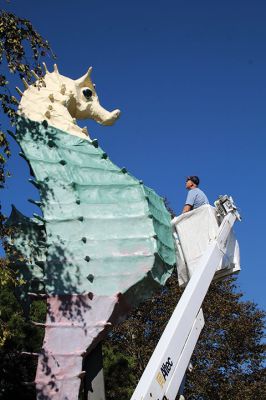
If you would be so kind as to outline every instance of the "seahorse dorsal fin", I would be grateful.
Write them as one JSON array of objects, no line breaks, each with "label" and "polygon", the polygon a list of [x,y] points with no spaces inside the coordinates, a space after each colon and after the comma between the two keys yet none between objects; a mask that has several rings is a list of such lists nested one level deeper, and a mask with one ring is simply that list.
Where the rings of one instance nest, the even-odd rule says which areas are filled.
[{"label": "seahorse dorsal fin", "polygon": [[39,80],[39,76],[36,74],[34,70],[31,70],[31,73],[36,80]]},{"label": "seahorse dorsal fin", "polygon": [[48,69],[45,62],[43,62],[43,66],[44,66],[45,73],[49,73]]},{"label": "seahorse dorsal fin", "polygon": [[59,74],[59,70],[58,69],[57,64],[54,64],[54,72],[58,74]]},{"label": "seahorse dorsal fin", "polygon": [[20,94],[18,95],[23,96],[23,92],[16,86],[16,91]]},{"label": "seahorse dorsal fin", "polygon": [[25,79],[26,78],[22,78],[22,81],[26,90],[27,89],[29,88],[29,84],[28,83]]}]

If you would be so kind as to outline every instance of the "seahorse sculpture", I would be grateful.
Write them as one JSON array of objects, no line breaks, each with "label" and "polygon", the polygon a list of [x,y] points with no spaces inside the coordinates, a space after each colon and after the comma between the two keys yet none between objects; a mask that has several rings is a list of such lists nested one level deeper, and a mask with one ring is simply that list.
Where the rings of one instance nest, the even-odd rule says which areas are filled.
[{"label": "seahorse sculpture", "polygon": [[164,284],[171,273],[176,260],[170,216],[164,205],[163,199],[137,179],[128,173],[125,168],[119,168],[111,162],[107,155],[98,145],[97,139],[91,140],[86,129],[82,129],[76,124],[76,119],[90,118],[104,125],[112,125],[119,118],[120,110],[109,112],[100,106],[94,85],[91,80],[91,67],[82,78],[75,80],[62,76],[55,65],[54,71],[50,73],[45,66],[45,75],[40,79],[35,73],[36,82],[31,85],[24,81],[25,88],[19,105],[16,138],[22,150],[22,156],[28,161],[33,177],[32,183],[39,189],[40,201],[30,200],[41,208],[42,215],[34,214],[34,218],[27,218],[13,207],[8,223],[16,227],[11,242],[16,250],[21,253],[26,261],[19,269],[24,278],[27,295],[47,297],[47,311],[43,348],[39,355],[35,381],[38,399],[57,400],[61,399],[70,400],[78,399],[83,358],[101,339],[110,325],[117,322],[132,307],[151,294],[154,289]]}]

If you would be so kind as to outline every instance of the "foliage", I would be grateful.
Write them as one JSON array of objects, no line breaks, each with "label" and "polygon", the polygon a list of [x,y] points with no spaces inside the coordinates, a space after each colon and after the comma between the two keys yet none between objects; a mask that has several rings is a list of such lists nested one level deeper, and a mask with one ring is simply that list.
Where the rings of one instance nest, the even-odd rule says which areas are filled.
[{"label": "foliage", "polygon": [[[25,382],[33,382],[37,363],[37,357],[33,357],[28,355],[23,355],[22,351],[32,352],[36,352],[40,350],[43,337],[43,332],[41,328],[36,328],[30,321],[25,319],[20,305],[14,295],[14,289],[10,286],[5,286],[0,292],[0,304],[1,318],[3,323],[1,327],[5,326],[8,334],[5,338],[5,341],[0,349],[0,400],[7,400],[13,399],[30,400],[35,398],[35,387],[30,385],[25,385]],[[45,303],[41,301],[37,301],[31,306],[30,320],[43,321],[46,313],[46,307]]]},{"label": "foliage", "polygon": [[[0,378],[0,399],[18,398],[27,400],[36,398],[34,387],[22,386],[22,381],[33,381],[37,362],[28,362],[27,356],[22,356],[21,352],[26,350],[30,352],[39,351],[42,341],[42,332],[34,327],[30,322],[26,320],[20,305],[17,301],[14,292],[15,286],[21,283],[9,266],[8,260],[0,257],[0,363],[1,367]],[[0,188],[4,187],[9,174],[6,170],[6,163],[11,154],[7,133],[3,126],[3,120],[12,125],[15,123],[18,102],[14,94],[14,86],[16,80],[24,78],[29,82],[31,78],[31,69],[41,76],[42,72],[40,62],[42,58],[51,52],[48,42],[43,39],[28,20],[20,18],[11,13],[0,9],[0,63],[1,67],[0,80],[0,99],[2,116],[0,128]],[[0,204],[0,241],[8,254],[8,246],[4,238],[10,233],[5,224],[5,217],[2,212]],[[45,314],[45,305],[38,302],[32,306],[31,318],[39,321],[43,319]]]},{"label": "foliage", "polygon": [[[135,379],[133,372],[134,371],[135,363],[134,358],[129,355],[120,353],[118,348],[119,347],[107,342],[103,348],[104,365],[105,377],[105,383],[108,388],[109,400],[113,399],[128,400],[130,397],[130,395],[134,389]],[[119,396],[118,393],[118,387],[119,389]],[[127,382],[127,385],[124,383]]]},{"label": "foliage", "polygon": [[[9,12],[0,9],[0,60],[1,70],[6,72],[0,74],[0,97],[2,112],[10,119],[11,123],[15,124],[16,112],[16,108],[18,103],[8,80],[8,75],[13,74],[30,81],[32,68],[37,74],[42,75],[42,71],[40,63],[41,58],[51,51],[49,43],[41,37],[28,20],[20,18]],[[0,184],[5,183],[5,174],[4,167],[7,159],[10,155],[10,149],[8,140],[5,132],[0,131],[0,146],[1,150],[0,157]]]},{"label": "foliage", "polygon": [[[31,81],[31,69],[41,76],[42,72],[40,62],[43,57],[52,53],[48,42],[42,38],[29,21],[21,18],[9,12],[0,9],[0,63],[1,67],[0,80],[0,100],[1,106],[0,113],[2,117],[0,121],[9,121],[12,126],[15,122],[18,102],[14,94],[14,82],[19,78]],[[0,189],[5,186],[6,178],[9,174],[6,170],[6,163],[11,154],[7,133],[2,124],[0,126]],[[0,258],[0,288],[9,284],[20,283],[9,267],[8,261],[4,258]],[[8,233],[7,229],[4,224],[5,218],[2,212],[0,203],[0,244],[8,251],[7,245],[5,242],[5,238]],[[14,334],[9,331],[0,313],[0,347],[3,345],[6,339]],[[3,309],[0,309],[1,314]]]},{"label": "foliage", "polygon": [[[254,303],[242,301],[242,293],[238,293],[234,278],[228,278],[222,281],[212,284],[204,302],[203,308],[205,319],[205,325],[192,358],[193,370],[187,376],[185,391],[185,397],[190,400],[237,399],[251,400],[265,398],[266,389],[264,361],[265,348],[262,343],[263,335],[263,319],[265,315]],[[107,387],[107,399],[112,400],[112,387],[116,387],[117,398],[120,398],[120,390],[124,392],[126,387],[132,393],[152,353],[171,314],[181,295],[175,275],[173,276],[162,291],[135,310],[124,323],[117,327],[109,338],[107,344],[115,346],[117,357],[130,357],[131,363],[127,371],[123,371],[124,379],[123,385],[119,386],[108,378]],[[115,369],[116,361],[114,357],[110,360],[113,369]],[[126,378],[130,375],[130,383]],[[134,375],[134,382],[131,381]]]}]

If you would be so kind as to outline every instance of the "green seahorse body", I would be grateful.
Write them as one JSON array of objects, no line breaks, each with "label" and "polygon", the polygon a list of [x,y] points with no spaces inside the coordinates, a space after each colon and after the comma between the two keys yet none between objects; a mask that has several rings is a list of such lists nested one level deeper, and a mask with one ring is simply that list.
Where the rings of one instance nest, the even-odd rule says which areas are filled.
[{"label": "green seahorse body", "polygon": [[[35,184],[39,189],[43,216],[39,218],[45,229],[45,261],[42,253],[41,258],[43,267],[45,291],[50,294],[84,293],[91,292],[100,295],[111,295],[115,293],[131,293],[133,299],[137,293],[138,301],[148,296],[154,287],[163,284],[170,275],[176,260],[170,217],[162,198],[124,170],[114,165],[95,141],[91,142],[69,134],[47,124],[36,122],[20,117],[17,124],[17,140],[36,178]],[[32,267],[32,274],[40,279],[40,269]]]}]

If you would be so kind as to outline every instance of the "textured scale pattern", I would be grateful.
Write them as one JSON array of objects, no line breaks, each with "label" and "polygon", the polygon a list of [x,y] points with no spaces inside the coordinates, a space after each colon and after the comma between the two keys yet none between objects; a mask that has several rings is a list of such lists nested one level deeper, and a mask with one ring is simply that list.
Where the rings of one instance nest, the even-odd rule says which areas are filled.
[{"label": "textured scale pattern", "polygon": [[162,198],[126,171],[113,164],[95,140],[91,142],[67,133],[48,125],[46,121],[39,123],[20,117],[18,121],[16,138],[23,151],[24,157],[29,163],[35,177],[34,184],[38,187],[40,194],[42,216],[35,215],[34,221],[44,227],[46,235],[45,257],[41,254],[41,259],[37,260],[36,269],[32,268],[33,277],[40,279],[40,268],[37,264],[42,263],[43,283],[47,294],[79,294],[91,292],[100,295],[112,295],[116,293],[128,294],[130,302],[137,297],[139,301],[149,295],[156,286],[163,285],[171,273],[176,260],[170,215],[166,209]]}]

